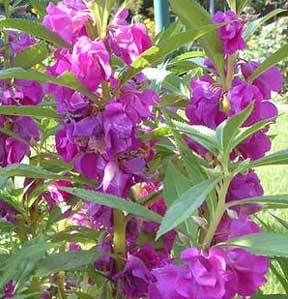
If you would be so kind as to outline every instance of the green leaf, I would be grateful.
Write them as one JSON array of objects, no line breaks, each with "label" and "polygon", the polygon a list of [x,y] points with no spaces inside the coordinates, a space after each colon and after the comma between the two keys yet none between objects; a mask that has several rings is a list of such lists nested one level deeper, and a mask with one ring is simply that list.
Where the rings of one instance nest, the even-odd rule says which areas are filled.
[{"label": "green leaf", "polygon": [[89,200],[102,205],[110,207],[116,209],[122,210],[137,216],[153,221],[157,222],[161,222],[162,217],[155,213],[138,204],[134,202],[128,201],[119,197],[114,196],[98,192],[94,192],[78,188],[72,188],[62,187],[58,188],[68,193],[85,200]]},{"label": "green leaf", "polygon": [[32,68],[35,65],[40,63],[49,56],[49,52],[47,47],[45,43],[44,42],[40,42],[35,45],[29,47],[22,51],[15,57],[13,61],[13,65],[16,67],[20,67],[26,69]]},{"label": "green leaf", "polygon": [[288,257],[288,236],[280,234],[274,233],[264,232],[256,234],[252,234],[226,241],[224,244],[228,246],[234,246],[242,248],[249,251],[254,254],[258,255],[262,255],[272,257]]},{"label": "green leaf", "polygon": [[196,209],[200,207],[200,206],[206,199],[209,194],[213,189],[217,183],[218,179],[216,180],[207,180],[190,188],[177,199],[171,206],[167,211],[161,223],[161,225],[157,234],[157,238],[161,237],[162,235],[175,228],[193,214]]},{"label": "green leaf", "polygon": [[267,70],[282,60],[288,56],[288,44],[286,44],[278,50],[272,54],[260,65],[255,69],[253,73],[249,76],[248,81],[251,82],[252,82],[259,76]]},{"label": "green leaf", "polygon": [[[188,29],[193,29],[206,25],[211,24],[211,18],[208,12],[200,5],[196,1],[192,0],[170,0],[171,7],[172,9]],[[217,32],[211,32],[204,36],[199,40],[204,49],[207,55],[211,60],[215,66],[223,81],[225,77],[224,66],[224,56],[223,51],[222,44],[218,35]]]},{"label": "green leaf", "polygon": [[168,39],[164,40],[158,44],[150,48],[141,54],[130,66],[126,68],[120,73],[119,78],[122,84],[123,84],[133,77],[138,73],[147,67],[154,66],[163,61],[166,56],[180,47],[192,42],[210,32],[217,29],[221,25],[214,25],[210,24],[210,25],[203,26],[180,33]]},{"label": "green leaf", "polygon": [[181,54],[172,59],[169,63],[169,65],[172,65],[186,60],[191,58],[200,57],[205,57],[205,53],[201,51],[190,51]]},{"label": "green leaf", "polygon": [[233,206],[243,205],[251,203],[261,203],[271,205],[288,205],[288,194],[285,194],[281,195],[270,195],[259,197],[255,197],[228,202],[227,205],[229,208]]},{"label": "green leaf", "polygon": [[93,263],[100,255],[94,248],[92,250],[84,251],[75,251],[63,252],[50,255],[46,258],[42,260],[38,267],[36,274],[40,276],[45,277],[49,276],[50,274],[62,271],[74,271]]},{"label": "green leaf", "polygon": [[269,295],[259,295],[251,297],[251,299],[288,299],[288,295],[278,294],[271,294]]},{"label": "green leaf", "polygon": [[0,176],[14,177],[15,176],[23,177],[36,178],[50,179],[55,180],[60,179],[65,180],[65,177],[61,175],[56,174],[52,172],[50,172],[42,168],[24,164],[12,164],[4,168],[0,168]]},{"label": "green leaf", "polygon": [[232,145],[234,140],[235,135],[237,134],[238,130],[249,116],[250,115],[252,111],[254,106],[253,103],[252,103],[240,113],[235,115],[232,117],[221,123],[216,129],[216,137],[219,145],[226,155],[229,155],[232,149]]},{"label": "green leaf", "polygon": [[236,7],[237,1],[235,0],[226,0],[226,1],[228,4],[231,10],[236,12],[236,8],[238,7]]},{"label": "green leaf", "polygon": [[257,122],[249,127],[241,128],[240,129],[239,133],[236,135],[231,145],[231,148],[234,148],[243,141],[245,140],[255,133],[262,130],[267,127],[267,126],[273,122],[273,120],[269,119],[268,119]]},{"label": "green leaf", "polygon": [[188,190],[191,185],[189,181],[179,170],[172,162],[170,162],[167,168],[165,173],[164,184],[163,195],[166,203],[169,208],[175,201],[177,199],[186,191]]},{"label": "green leaf", "polygon": [[253,168],[270,165],[284,165],[288,164],[288,150],[283,150],[272,154],[266,155],[266,156],[255,161],[251,161],[249,165],[249,168]]},{"label": "green leaf", "polygon": [[253,21],[247,25],[243,34],[244,39],[247,40],[248,40],[251,35],[261,26],[269,20],[279,14],[285,12],[287,12],[287,10],[283,9],[275,9],[263,17],[260,18],[254,21]]},{"label": "green leaf", "polygon": [[97,98],[88,91],[80,82],[74,75],[68,72],[64,73],[58,77],[54,77],[34,70],[25,70],[21,68],[15,67],[16,68],[11,68],[0,71],[0,79],[13,79],[11,78],[20,79],[24,79],[33,80],[42,83],[48,82],[63,86],[80,92],[94,101],[97,101]]},{"label": "green leaf", "polygon": [[38,16],[40,14],[41,17],[45,15],[46,13],[46,5],[40,1],[38,0],[29,0],[30,3],[33,8],[36,8],[38,12],[37,13]]},{"label": "green leaf", "polygon": [[28,106],[30,105],[22,106],[15,106],[11,105],[13,106],[0,106],[0,114],[7,115],[20,115],[29,116],[37,118],[46,118],[59,119],[63,119],[63,116],[54,112],[54,111],[49,108],[47,108],[39,106]]},{"label": "green leaf", "polygon": [[248,4],[249,0],[240,0],[238,1],[237,2],[237,13],[240,14],[246,6]]},{"label": "green leaf", "polygon": [[34,272],[39,262],[45,255],[47,250],[52,248],[54,246],[51,244],[47,244],[42,236],[41,236],[27,242],[22,248],[17,251],[15,255],[10,256],[5,262],[4,260],[4,265],[1,265],[1,269],[3,272],[0,278],[0,289],[2,289],[6,283],[11,280],[19,287],[28,280]]},{"label": "green leaf", "polygon": [[4,29],[15,29],[20,31],[25,32],[37,38],[45,40],[53,44],[58,47],[65,48],[70,48],[71,46],[59,36],[55,33],[47,29],[39,23],[25,19],[1,19],[0,22],[0,26]]},{"label": "green leaf", "polygon": [[188,124],[175,121],[173,122],[176,128],[182,133],[190,137],[191,139],[195,141],[201,145],[216,156],[217,156],[219,152],[214,130],[204,126],[199,126],[195,125],[193,126]]}]

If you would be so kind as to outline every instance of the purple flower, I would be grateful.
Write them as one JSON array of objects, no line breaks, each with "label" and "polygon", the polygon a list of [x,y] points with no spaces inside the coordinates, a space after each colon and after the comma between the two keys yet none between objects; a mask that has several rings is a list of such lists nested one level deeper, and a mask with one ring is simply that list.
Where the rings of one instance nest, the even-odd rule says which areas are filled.
[{"label": "purple flower", "polygon": [[[276,67],[272,67],[270,68],[255,79],[252,84],[258,87],[258,88],[262,95],[265,100],[267,100],[271,99],[271,91],[278,92],[281,90],[282,86],[283,79],[280,70]],[[241,69],[243,76],[247,79],[260,64],[261,63],[254,61],[250,61],[252,62],[242,63],[241,65]]]},{"label": "purple flower", "polygon": [[243,29],[243,24],[236,14],[232,11],[228,11],[225,13],[219,10],[212,18],[213,23],[223,23],[228,22],[230,23],[221,27],[217,30],[223,45],[224,53],[229,55],[234,54],[237,50],[241,50],[245,48],[245,42],[242,37]]},{"label": "purple flower", "polygon": [[225,293],[225,278],[226,264],[221,250],[215,247],[209,249],[209,254],[202,253],[197,248],[188,248],[182,252],[181,257],[183,264],[179,266],[169,265],[153,270],[152,273],[156,278],[156,282],[150,285],[149,294],[151,299],[201,299],[214,299],[218,298],[221,299]]},{"label": "purple flower", "polygon": [[269,258],[262,256],[256,256],[242,249],[238,248],[227,248],[225,254],[225,258],[227,265],[227,281],[225,285],[226,292],[223,299],[228,299],[232,298],[237,294],[245,297],[254,295],[259,287],[263,286],[266,282],[265,274],[268,272],[269,266]]},{"label": "purple flower", "polygon": [[64,202],[69,199],[71,198],[71,194],[68,193],[59,189],[59,187],[73,187],[73,186],[70,182],[66,181],[62,181],[58,180],[60,181],[55,181],[48,186],[48,190],[52,199],[57,203]]},{"label": "purple flower", "polygon": [[74,44],[73,51],[71,57],[71,72],[80,79],[81,82],[91,91],[96,91],[100,83],[104,81],[108,81],[112,75],[112,70],[109,62],[110,56],[104,45],[103,41],[92,41],[89,37],[84,36],[79,38],[75,45]]},{"label": "purple flower", "polygon": [[62,129],[55,134],[56,148],[57,152],[61,155],[65,162],[70,163],[74,157],[75,157],[78,152],[78,149],[76,145],[71,139],[69,135],[69,127],[65,127],[67,128]]},{"label": "purple flower", "polygon": [[187,117],[192,125],[203,125],[208,127],[214,129],[226,118],[225,114],[220,110],[220,100],[222,93],[222,89],[213,85],[213,80],[210,76],[206,75],[201,77],[197,80],[191,80],[192,96],[190,102],[186,108],[185,112]]},{"label": "purple flower", "polygon": [[1,91],[0,94],[2,104],[7,105],[38,105],[41,101],[43,97],[43,93],[42,86],[37,82],[32,81],[28,80],[23,80],[17,79],[12,86],[7,86],[7,84],[4,80],[0,80]]},{"label": "purple flower", "polygon": [[36,123],[30,117],[20,116],[22,117],[18,117],[13,121],[13,125],[12,128],[13,132],[19,135],[28,142],[29,142],[33,139],[34,140],[39,140],[40,136],[40,132],[38,127]]},{"label": "purple flower", "polygon": [[[240,174],[236,175],[231,182],[228,190],[226,200],[227,202],[231,201],[235,201],[255,197],[259,197],[263,196],[264,192],[259,179],[256,173],[252,171],[250,171],[244,175]],[[262,206],[258,204],[247,204],[249,205],[240,206],[235,209],[241,214],[247,215],[252,214],[258,211]]]},{"label": "purple flower", "polygon": [[3,134],[0,134],[0,167],[5,167],[7,164],[7,153],[5,144],[6,138]]},{"label": "purple flower", "polygon": [[161,267],[163,263],[163,260],[159,253],[157,253],[152,244],[146,243],[145,245],[139,248],[137,248],[136,252],[133,254],[142,260],[149,270],[153,270],[152,269]]},{"label": "purple flower", "polygon": [[104,118],[105,138],[106,150],[110,153],[118,154],[126,152],[132,145],[134,134],[134,124],[128,116],[125,109],[121,103],[112,102],[105,106]]},{"label": "purple flower", "polygon": [[253,160],[256,160],[260,158],[265,156],[265,155],[271,148],[271,142],[268,136],[263,132],[257,132],[240,144],[237,148],[238,150],[244,158],[249,158]]},{"label": "purple flower", "polygon": [[60,2],[56,5],[50,2],[47,8],[47,13],[43,21],[43,25],[47,28],[55,32],[61,36],[65,40],[70,44],[74,42],[78,37],[86,33],[85,26],[89,19],[89,11],[81,0],[77,0],[71,1],[65,0]]},{"label": "purple flower", "polygon": [[105,229],[111,232],[113,227],[113,222],[112,212],[113,210],[111,208],[101,205],[93,203],[92,202],[89,206],[87,213],[90,218],[94,229],[104,228]]},{"label": "purple flower", "polygon": [[15,290],[15,285],[14,287],[13,281],[9,281],[6,285],[4,289],[4,297],[0,298],[3,299],[13,299],[14,294]]},{"label": "purple flower", "polygon": [[101,157],[100,156],[93,153],[88,153],[80,156],[75,159],[74,164],[75,170],[77,171],[85,177],[91,179],[98,179],[102,176],[104,163],[105,163]]},{"label": "purple flower", "polygon": [[16,55],[30,46],[35,44],[36,42],[36,40],[35,39],[30,37],[29,35],[25,33],[21,33],[14,31],[10,31],[9,34],[9,43],[14,55]]},{"label": "purple flower", "polygon": [[13,137],[10,137],[6,139],[5,143],[7,155],[7,163],[10,164],[18,163],[22,161],[25,155],[28,155],[30,151],[28,145],[24,143]]},{"label": "purple flower", "polygon": [[120,281],[124,291],[127,299],[138,298],[147,295],[148,291],[148,287],[150,283],[154,281],[154,278],[144,263],[137,257],[132,255],[128,255],[127,263],[122,271],[114,276],[113,279],[116,281]]},{"label": "purple flower", "polygon": [[157,104],[160,100],[158,96],[154,91],[150,89],[146,89],[141,92],[137,90],[137,85],[133,82],[128,82],[121,90],[120,97],[116,100],[121,103],[122,103],[125,110],[129,117],[135,124],[144,121],[148,118],[152,116],[152,109],[153,105]]},{"label": "purple flower", "polygon": [[115,24],[110,27],[109,33],[108,42],[111,48],[115,55],[123,59],[126,64],[130,64],[143,52],[148,49],[152,46],[152,42],[147,33],[145,26],[143,24],[123,25]]},{"label": "purple flower", "polygon": [[260,232],[260,227],[254,222],[248,218],[246,217],[241,218],[237,219],[231,219],[227,216],[225,215],[222,219],[217,229],[217,231],[215,235],[215,240],[218,242],[222,242],[235,238],[251,234],[258,233]]},{"label": "purple flower", "polygon": [[13,207],[4,201],[3,202],[0,198],[0,217],[5,220],[12,223],[16,223],[16,217],[18,213],[18,211]]},{"label": "purple flower", "polygon": [[127,197],[127,192],[130,185],[130,181],[132,177],[133,176],[124,172],[120,169],[118,164],[114,161],[110,161],[106,166],[104,171],[103,184],[103,191],[123,198]]}]

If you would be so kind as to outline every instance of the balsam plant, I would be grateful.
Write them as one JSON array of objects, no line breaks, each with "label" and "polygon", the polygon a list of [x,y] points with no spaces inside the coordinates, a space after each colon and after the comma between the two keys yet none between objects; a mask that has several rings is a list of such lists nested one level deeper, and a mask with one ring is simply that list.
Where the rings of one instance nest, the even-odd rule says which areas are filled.
[{"label": "balsam plant", "polygon": [[[128,9],[111,0],[101,1],[63,0],[56,4],[51,2],[45,9],[43,3],[38,2],[38,22],[10,17],[12,7],[5,1],[5,17],[0,20],[3,44],[1,51],[0,161],[1,189],[0,298],[73,298],[226,299],[253,297],[265,283],[270,258],[285,261],[288,255],[288,239],[286,235],[262,231],[253,216],[263,208],[287,208],[288,195],[265,195],[254,168],[288,163],[288,150],[268,155],[271,145],[268,128],[277,120],[277,108],[271,101],[273,94],[281,90],[282,75],[275,65],[287,56],[287,44],[262,62],[246,61],[240,57],[250,35],[269,18],[284,11],[278,10],[266,17],[258,19],[241,14],[248,1],[229,1],[230,10],[210,16],[201,6],[192,0],[170,0],[171,8],[179,19],[152,41],[143,24],[128,22]],[[198,49],[176,55],[178,49],[198,41]]]}]

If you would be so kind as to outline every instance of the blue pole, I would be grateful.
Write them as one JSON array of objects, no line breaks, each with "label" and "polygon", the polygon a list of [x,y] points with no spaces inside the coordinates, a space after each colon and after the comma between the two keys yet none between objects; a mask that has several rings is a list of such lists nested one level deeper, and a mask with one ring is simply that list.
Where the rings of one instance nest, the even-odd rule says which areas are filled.
[{"label": "blue pole", "polygon": [[168,27],[170,22],[169,15],[169,9],[168,0],[154,0],[154,9],[156,28],[156,33],[158,33],[165,28],[167,28]]}]

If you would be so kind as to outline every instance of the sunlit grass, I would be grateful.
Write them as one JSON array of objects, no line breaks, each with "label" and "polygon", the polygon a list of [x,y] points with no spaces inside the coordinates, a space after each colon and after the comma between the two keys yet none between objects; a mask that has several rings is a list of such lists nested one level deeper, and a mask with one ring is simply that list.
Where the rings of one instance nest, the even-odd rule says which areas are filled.
[{"label": "sunlit grass", "polygon": [[[261,168],[257,171],[263,185],[266,195],[275,194],[281,194],[288,193],[288,166],[270,166]],[[288,149],[288,108],[282,107],[279,109],[280,115],[277,124],[273,125],[271,129],[270,134],[275,137],[273,139],[273,144],[271,152],[275,152],[284,149]],[[268,279],[268,283],[263,289],[265,293],[275,294],[276,293],[284,293],[281,285],[273,274],[269,272]],[[278,224],[272,218],[267,212],[261,212],[260,218],[266,223],[268,223],[272,230],[277,232],[288,233],[285,229]],[[283,219],[288,219],[288,210],[280,209],[278,210],[274,210],[273,213]]]}]

